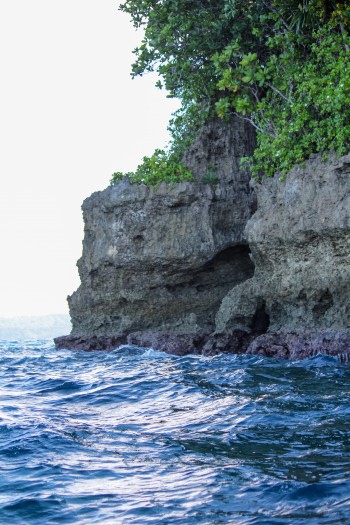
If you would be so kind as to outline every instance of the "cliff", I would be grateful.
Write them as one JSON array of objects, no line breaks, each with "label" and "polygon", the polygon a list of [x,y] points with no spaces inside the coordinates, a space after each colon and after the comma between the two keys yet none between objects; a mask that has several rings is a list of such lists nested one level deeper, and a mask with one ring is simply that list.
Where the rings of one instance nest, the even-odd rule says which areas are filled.
[{"label": "cliff", "polygon": [[93,195],[83,203],[85,234],[82,257],[78,263],[82,286],[68,299],[73,327],[71,335],[56,339],[56,347],[91,349],[112,348],[124,343],[143,345],[181,354],[195,352],[210,355],[220,352],[245,352],[286,357],[302,357],[319,351],[347,355],[350,348],[350,239],[350,156],[323,162],[317,156],[291,172],[283,183],[276,177],[251,186],[248,174],[240,169],[239,158],[251,152],[255,140],[244,123],[236,122],[234,126],[213,121],[205,126],[183,160],[195,172],[196,182],[176,184],[173,188],[163,184],[156,188],[132,185],[126,180]]},{"label": "cliff", "polygon": [[302,166],[291,171],[284,182],[279,181],[277,176],[273,179],[266,179],[260,184],[255,184],[257,199],[257,211],[247,223],[245,233],[255,264],[255,272],[252,278],[232,289],[223,300],[216,317],[216,330],[221,331],[233,326],[245,330],[249,330],[258,311],[265,321],[267,334],[259,336],[250,346],[247,352],[282,357],[303,357],[321,352],[332,354],[344,354],[345,360],[350,349],[350,154],[341,158],[331,157],[323,163],[320,156],[313,156]]}]

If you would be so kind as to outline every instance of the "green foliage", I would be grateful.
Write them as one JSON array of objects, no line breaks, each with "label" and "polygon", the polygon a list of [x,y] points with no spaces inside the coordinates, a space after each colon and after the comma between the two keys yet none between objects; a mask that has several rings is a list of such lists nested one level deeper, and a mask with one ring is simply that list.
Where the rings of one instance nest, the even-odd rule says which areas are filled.
[{"label": "green foliage", "polygon": [[[252,32],[252,24],[258,10],[252,2],[221,0],[212,1],[208,0],[126,0],[120,6],[121,10],[131,15],[134,27],[144,29],[144,37],[142,43],[135,51],[136,59],[132,69],[132,76],[141,75],[150,71],[157,71],[162,79],[157,82],[158,88],[164,86],[168,92],[168,96],[180,98],[182,103],[181,109],[175,113],[169,127],[172,137],[170,149],[172,158],[179,162],[185,150],[193,140],[199,128],[208,117],[215,115],[215,102],[222,97],[216,85],[218,77],[215,65],[212,59],[213,55],[222,51],[232,40],[235,34],[241,34],[247,48],[263,38],[254,36]],[[258,0],[259,6],[263,6],[263,0]]]},{"label": "green foliage", "polygon": [[[182,165],[181,160],[186,149],[193,141],[200,127],[210,115],[215,114],[211,100],[216,94],[215,69],[211,56],[225,45],[232,37],[224,11],[225,0],[213,2],[198,0],[126,0],[120,6],[121,10],[130,14],[135,28],[144,28],[144,37],[140,46],[134,51],[136,59],[132,69],[133,77],[155,70],[163,78],[157,82],[157,87],[167,89],[169,97],[181,98],[182,106],[173,116],[169,124],[169,129],[172,139],[168,153],[158,149],[151,157],[145,157],[134,174],[127,174],[132,182],[151,184],[158,184],[163,181],[172,182],[192,179],[190,172]],[[123,175],[119,174],[112,177],[112,183]]]},{"label": "green foliage", "polygon": [[139,75],[149,71],[157,71],[164,81],[158,83],[159,88],[163,82],[170,96],[177,97],[188,102],[202,100],[211,96],[215,90],[215,85],[212,81],[215,73],[211,58],[214,53],[222,49],[231,37],[231,30],[224,11],[226,0],[220,0],[212,1],[204,0],[127,0],[120,5],[120,9],[130,15],[136,28],[142,27],[144,31],[144,37],[142,43],[135,51],[136,59],[132,70],[133,76]]},{"label": "green foliage", "polygon": [[[350,57],[349,49],[350,41],[348,36],[332,32],[327,27],[312,34],[312,43],[309,47],[306,61],[298,45],[298,39],[292,34],[269,40],[272,53],[264,65],[258,62],[256,54],[244,55],[228,80],[225,68],[218,86],[231,91],[217,105],[218,113],[223,115],[227,112],[235,112],[244,116],[249,115],[249,119],[259,132],[257,138],[258,145],[251,159],[247,159],[255,175],[264,174],[271,177],[277,170],[284,175],[295,164],[303,161],[312,153],[330,151],[336,151],[341,154],[350,149]],[[215,57],[218,69],[223,63],[222,57]],[[284,50],[279,51],[277,46]]]},{"label": "green foliage", "polygon": [[144,184],[154,186],[156,186],[163,182],[174,184],[174,183],[184,181],[192,181],[193,177],[192,173],[170,153],[167,153],[163,150],[157,148],[151,157],[144,156],[142,163],[137,168],[135,172],[129,172],[124,174],[120,172],[113,173],[110,183],[113,184],[127,176],[132,184]]},{"label": "green foliage", "polygon": [[205,184],[209,184],[213,186],[215,186],[219,181],[219,177],[218,177],[216,169],[212,166],[210,166],[210,167],[206,173],[202,176],[202,183]]},{"label": "green foliage", "polygon": [[[263,174],[271,176],[278,170],[283,176],[295,164],[304,161],[311,153],[333,151],[343,154],[350,149],[350,101],[349,97],[350,79],[350,41],[348,33],[350,6],[345,2],[340,5],[319,0],[300,3],[290,0],[282,3],[277,0],[271,4],[270,20],[273,24],[273,33],[265,40],[262,48],[245,52],[239,39],[234,40],[222,52],[214,55],[213,60],[219,79],[217,86],[224,93],[216,105],[219,116],[226,118],[233,114],[250,121],[257,131],[257,147],[252,158],[242,160],[248,164],[256,176]],[[257,26],[255,33],[260,35],[260,30]]]},{"label": "green foliage", "polygon": [[[145,157],[134,174],[127,174],[134,183],[157,184],[163,180],[189,180],[189,172],[181,163],[182,154],[193,139],[202,123],[215,111],[221,118],[230,119],[234,115],[250,122],[257,131],[257,148],[252,158],[246,159],[255,175],[263,174],[271,175],[276,171],[286,173],[293,164],[300,162],[314,152],[336,151],[342,154],[349,149],[350,126],[349,59],[350,2],[333,0],[192,0],[126,0],[120,5],[121,10],[131,15],[134,26],[144,28],[144,40],[135,52],[136,58],[132,72],[133,76],[156,70],[161,78],[157,87],[165,86],[170,96],[181,98],[182,108],[175,113],[170,125],[173,140],[168,154],[159,149],[150,157]],[[124,175],[116,172],[111,180],[115,181]]]},{"label": "green foliage", "polygon": [[182,107],[174,113],[168,127],[171,137],[170,151],[179,162],[189,145],[190,146],[196,137],[199,129],[206,121],[210,116],[215,114],[209,104],[197,104],[193,102],[187,103],[183,102]]},{"label": "green foliage", "polygon": [[125,178],[129,178],[132,177],[133,173],[134,172],[122,172],[118,171],[120,172],[114,172],[112,175],[110,182],[113,185],[117,182]]},{"label": "green foliage", "polygon": [[294,81],[295,86],[281,106],[281,99],[277,93],[271,92],[261,101],[260,108],[274,128],[274,136],[264,132],[258,135],[258,147],[254,153],[253,162],[255,174],[261,172],[271,176],[276,171],[286,173],[293,165],[306,159],[311,153],[333,151],[343,154],[350,150],[350,53],[343,46],[343,38],[337,35],[329,35],[324,30],[317,34],[316,42],[311,46],[311,53],[307,61],[299,65],[297,73],[293,72],[285,62],[285,72],[290,84]]}]

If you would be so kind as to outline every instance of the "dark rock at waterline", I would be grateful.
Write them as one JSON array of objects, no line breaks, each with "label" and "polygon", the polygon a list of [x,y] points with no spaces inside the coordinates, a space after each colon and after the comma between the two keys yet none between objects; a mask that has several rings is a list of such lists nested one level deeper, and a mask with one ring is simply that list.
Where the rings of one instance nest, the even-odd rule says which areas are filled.
[{"label": "dark rock at waterline", "polygon": [[171,354],[181,356],[192,354],[200,354],[203,346],[209,335],[206,331],[200,331],[199,332],[191,333],[177,334],[164,332],[142,333],[143,332],[129,334],[127,338],[128,344],[151,348]]},{"label": "dark rock at waterline", "polygon": [[317,332],[315,331],[299,333],[268,333],[258,336],[249,346],[246,353],[254,355],[261,355],[268,357],[290,359],[302,359],[312,357],[319,354],[339,357],[341,361],[348,363],[350,360],[350,332],[335,332],[322,330]]},{"label": "dark rock at waterline", "polygon": [[262,334],[258,336],[241,330],[226,330],[222,333],[211,333],[204,331],[193,333],[171,333],[164,332],[142,333],[132,333],[127,336],[99,336],[83,337],[65,336],[54,339],[57,349],[93,351],[111,351],[123,345],[128,345],[149,348],[175,355],[182,356],[193,354],[208,356],[212,356],[220,354],[237,354],[260,355],[266,357],[298,360],[315,356],[319,354],[338,357],[342,361],[346,363],[350,362],[350,332],[335,332],[327,331],[296,333],[283,332]]},{"label": "dark rock at waterline", "polygon": [[220,334],[211,333],[206,331],[201,331],[194,333],[187,333],[181,334],[161,332],[151,333],[138,333],[130,334],[127,339],[129,344],[136,344],[134,345],[149,347],[172,354],[178,355],[199,354],[207,356],[211,356],[223,353],[232,353],[230,354],[244,353],[252,339],[252,335],[240,330],[227,330]]},{"label": "dark rock at waterline", "polygon": [[220,334],[211,333],[207,331],[200,331],[192,333],[152,332],[138,332],[132,333],[126,336],[94,336],[86,337],[66,336],[60,337],[55,339],[56,348],[61,349],[69,349],[90,351],[103,350],[113,350],[124,344],[149,348],[175,355],[182,356],[192,354],[199,354],[207,356],[211,356],[223,353],[227,353],[236,354],[245,352],[253,338],[252,335],[240,330],[227,330]]},{"label": "dark rock at waterline", "polygon": [[87,336],[76,336],[69,335],[65,336],[61,336],[54,339],[54,342],[57,349],[75,350],[92,351],[99,351],[112,350],[126,343],[126,337],[122,335],[120,336],[96,336],[96,335],[85,337]]}]

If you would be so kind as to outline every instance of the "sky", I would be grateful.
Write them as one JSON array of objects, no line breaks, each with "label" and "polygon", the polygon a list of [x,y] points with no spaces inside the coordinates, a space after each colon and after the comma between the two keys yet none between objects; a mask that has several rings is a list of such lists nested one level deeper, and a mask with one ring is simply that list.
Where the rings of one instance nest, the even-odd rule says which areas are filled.
[{"label": "sky", "polygon": [[166,128],[172,112],[177,109],[179,103],[166,97],[166,93],[155,88],[156,77],[152,74],[132,80],[130,75],[133,52],[143,34],[135,31],[127,15],[118,10],[118,0],[5,0],[0,3],[0,210],[0,316],[40,315],[68,312],[66,297],[80,285],[76,263],[82,252],[83,227],[81,205],[87,196],[108,186],[113,171],[134,170],[144,155],[150,155],[156,147],[164,147],[169,139]]}]

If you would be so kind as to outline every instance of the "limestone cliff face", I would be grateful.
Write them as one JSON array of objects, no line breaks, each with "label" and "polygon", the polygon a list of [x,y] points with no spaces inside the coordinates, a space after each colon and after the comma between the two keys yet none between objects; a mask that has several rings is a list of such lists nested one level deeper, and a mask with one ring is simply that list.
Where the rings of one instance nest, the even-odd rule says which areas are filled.
[{"label": "limestone cliff face", "polygon": [[[254,136],[248,133],[246,125],[239,122],[233,128],[216,120],[203,127],[199,137],[185,157],[186,164],[193,169],[198,182],[177,184],[173,187],[163,184],[154,189],[146,186],[130,185],[128,181],[121,181],[114,186],[94,194],[84,202],[83,209],[85,225],[85,234],[82,257],[78,263],[82,286],[68,299],[73,326],[72,336],[112,336],[139,331],[143,332],[166,331],[187,333],[214,329],[215,315],[223,298],[232,287],[252,276],[253,268],[244,234],[245,225],[255,208],[255,196],[250,187],[248,175],[239,169],[239,158],[250,152],[253,146]],[[214,173],[218,180],[215,184],[204,184],[204,179]]]},{"label": "limestone cliff face", "polygon": [[[267,347],[276,346],[274,353],[283,356],[312,353],[322,350],[323,336],[327,348],[344,352],[350,350],[350,339],[348,335],[350,328],[350,155],[339,158],[331,158],[323,163],[320,156],[314,156],[302,167],[295,168],[287,177],[285,182],[279,181],[277,176],[255,185],[258,202],[257,211],[248,222],[245,232],[255,265],[255,273],[253,277],[230,291],[223,301],[216,317],[216,327],[218,331],[233,327],[248,330],[260,319],[270,334],[278,333],[275,338],[271,335],[261,337],[251,345],[250,351],[266,353]],[[294,335],[287,340],[281,333]]]},{"label": "limestone cliff face", "polygon": [[[196,182],[178,184],[171,188],[164,184],[155,189],[144,186],[132,186],[126,180],[93,195],[83,203],[85,234],[82,257],[78,264],[82,285],[69,299],[73,328],[71,336],[55,339],[58,347],[93,349],[113,348],[123,343],[142,345],[180,354],[195,352],[210,355],[222,352],[244,352],[281,357],[299,358],[322,352],[342,356],[347,361],[350,354],[350,155],[324,161],[318,155],[293,170],[282,182],[275,178],[251,185],[248,175],[239,169],[239,158],[250,153],[254,145],[254,138],[243,123],[236,122],[234,126],[214,121],[205,126],[183,160],[195,173]],[[219,180],[214,184],[203,183],[214,176]]]}]

